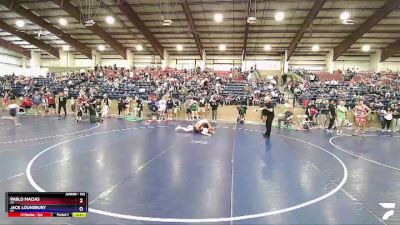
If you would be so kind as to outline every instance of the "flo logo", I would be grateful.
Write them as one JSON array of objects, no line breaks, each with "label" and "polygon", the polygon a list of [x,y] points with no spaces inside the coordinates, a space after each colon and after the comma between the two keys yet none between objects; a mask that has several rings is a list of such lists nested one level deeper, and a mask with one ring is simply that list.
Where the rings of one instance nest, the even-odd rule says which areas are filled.
[{"label": "flo logo", "polygon": [[394,215],[395,203],[379,203],[383,208],[388,209],[392,209],[388,211],[383,215],[382,220],[388,220],[389,218],[390,217]]}]

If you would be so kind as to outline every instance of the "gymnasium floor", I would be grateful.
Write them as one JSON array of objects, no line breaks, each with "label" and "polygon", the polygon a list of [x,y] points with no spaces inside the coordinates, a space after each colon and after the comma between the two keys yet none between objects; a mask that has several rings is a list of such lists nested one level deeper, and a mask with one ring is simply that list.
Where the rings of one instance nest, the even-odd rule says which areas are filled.
[{"label": "gymnasium floor", "polygon": [[[21,117],[22,127],[14,128],[10,121],[0,120],[0,191],[82,191],[89,192],[91,212],[86,219],[59,218],[27,219],[7,219],[5,212],[0,217],[0,224],[154,224],[165,223],[169,224],[202,222],[209,224],[400,224],[400,210],[386,221],[381,220],[386,211],[378,203],[400,203],[400,138],[371,135],[365,138],[347,136],[339,137],[316,130],[302,132],[276,129],[270,141],[262,137],[263,126],[246,124],[242,125],[218,123],[217,133],[211,137],[192,134],[174,133],[176,124],[184,124],[188,122],[166,122],[155,124],[136,123],[117,119],[110,119],[101,124],[76,123],[73,118],[58,121],[56,117]],[[0,203],[4,201],[4,194],[0,194]],[[4,212],[3,203],[0,210]]]}]

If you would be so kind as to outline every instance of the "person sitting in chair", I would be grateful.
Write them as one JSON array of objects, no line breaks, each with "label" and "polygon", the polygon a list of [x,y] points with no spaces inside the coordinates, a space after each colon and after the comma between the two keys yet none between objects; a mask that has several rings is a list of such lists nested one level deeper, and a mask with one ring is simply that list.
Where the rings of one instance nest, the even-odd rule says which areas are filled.
[{"label": "person sitting in chair", "polygon": [[285,125],[289,125],[291,122],[292,124],[293,114],[292,108],[289,107],[284,113],[283,117],[278,119],[278,126],[280,129],[281,125],[282,120],[283,121]]}]

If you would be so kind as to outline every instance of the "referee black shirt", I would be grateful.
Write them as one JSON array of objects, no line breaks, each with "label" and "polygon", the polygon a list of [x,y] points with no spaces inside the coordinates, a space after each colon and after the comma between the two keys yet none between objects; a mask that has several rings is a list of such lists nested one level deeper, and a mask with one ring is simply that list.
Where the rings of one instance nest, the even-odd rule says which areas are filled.
[{"label": "referee black shirt", "polygon": [[[269,103],[265,103],[265,108],[269,110],[264,110],[266,111],[265,113],[267,114],[264,114],[268,117],[270,117],[274,116],[274,107],[272,102],[267,102]],[[271,110],[273,111],[270,111]]]}]

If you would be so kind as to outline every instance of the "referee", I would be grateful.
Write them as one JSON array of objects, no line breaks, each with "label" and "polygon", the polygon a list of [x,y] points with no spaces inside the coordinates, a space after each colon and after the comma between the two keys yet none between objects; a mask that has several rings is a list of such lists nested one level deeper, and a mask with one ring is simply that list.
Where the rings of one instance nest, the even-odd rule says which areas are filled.
[{"label": "referee", "polygon": [[61,92],[59,98],[58,113],[58,115],[60,115],[61,109],[62,108],[64,112],[64,117],[68,116],[67,115],[66,109],[67,99],[64,95],[64,92]]},{"label": "referee", "polygon": [[257,109],[257,111],[264,110],[266,117],[267,115],[266,122],[266,131],[264,134],[264,135],[266,138],[270,138],[271,131],[273,119],[274,119],[274,109],[271,98],[269,97],[265,97],[264,102],[264,107]]}]

